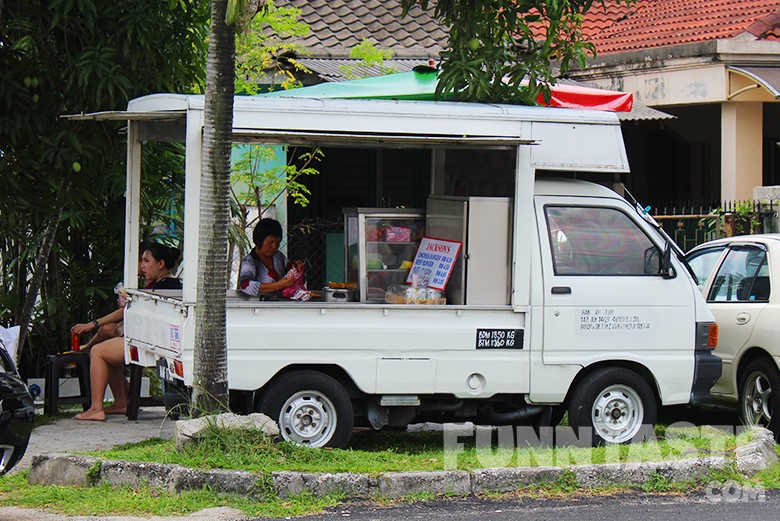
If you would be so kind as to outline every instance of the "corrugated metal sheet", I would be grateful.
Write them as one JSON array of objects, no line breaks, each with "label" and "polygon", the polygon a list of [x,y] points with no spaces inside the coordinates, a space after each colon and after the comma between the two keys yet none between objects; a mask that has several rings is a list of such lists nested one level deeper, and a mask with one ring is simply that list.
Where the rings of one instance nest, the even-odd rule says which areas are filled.
[{"label": "corrugated metal sheet", "polygon": [[[416,65],[430,65],[426,59],[389,59],[384,61],[383,68],[377,66],[363,67],[358,60],[350,59],[326,58],[299,58],[297,61],[326,81],[330,82],[337,81],[343,81],[360,77],[377,76],[394,72],[410,72]],[[350,71],[353,77],[349,76]]]},{"label": "corrugated metal sheet", "polygon": [[639,102],[635,98],[632,110],[629,112],[617,113],[619,121],[661,121],[665,120],[676,119],[676,116],[658,110],[647,106]]}]

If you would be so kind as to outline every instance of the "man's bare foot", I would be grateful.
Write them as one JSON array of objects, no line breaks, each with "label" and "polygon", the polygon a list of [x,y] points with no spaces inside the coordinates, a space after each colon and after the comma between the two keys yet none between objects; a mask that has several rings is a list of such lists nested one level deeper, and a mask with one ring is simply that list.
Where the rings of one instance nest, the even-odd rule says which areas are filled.
[{"label": "man's bare foot", "polygon": [[79,420],[88,421],[105,421],[105,413],[103,410],[97,411],[88,410],[83,412],[76,415],[75,419]]},{"label": "man's bare foot", "polygon": [[104,408],[105,414],[126,414],[127,410],[127,405],[122,405],[114,404]]}]

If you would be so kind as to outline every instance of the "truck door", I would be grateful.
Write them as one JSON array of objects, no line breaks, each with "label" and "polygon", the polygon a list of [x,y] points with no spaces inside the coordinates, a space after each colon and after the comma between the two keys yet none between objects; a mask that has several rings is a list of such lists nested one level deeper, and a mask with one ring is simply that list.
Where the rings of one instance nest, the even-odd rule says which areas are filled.
[{"label": "truck door", "polygon": [[694,288],[678,265],[676,278],[665,279],[660,275],[661,243],[630,209],[613,200],[587,197],[537,197],[535,201],[541,251],[544,299],[543,360],[545,364],[574,364],[585,366],[600,360],[636,360],[652,370],[662,369],[665,375],[683,378],[690,383],[693,373],[693,347],[695,323]]}]

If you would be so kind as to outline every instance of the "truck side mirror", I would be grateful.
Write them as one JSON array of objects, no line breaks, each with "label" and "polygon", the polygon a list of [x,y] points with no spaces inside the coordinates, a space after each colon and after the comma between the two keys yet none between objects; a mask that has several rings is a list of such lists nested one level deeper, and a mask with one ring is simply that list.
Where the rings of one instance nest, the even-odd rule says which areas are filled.
[{"label": "truck side mirror", "polygon": [[671,262],[671,247],[669,243],[667,243],[664,250],[662,258],[661,267],[661,274],[664,279],[671,279],[676,277],[676,272]]},{"label": "truck side mirror", "polygon": [[662,255],[658,248],[654,246],[646,249],[644,253],[644,273],[655,275],[659,274],[667,279],[676,277],[675,271],[671,263],[671,249],[669,244],[667,244]]}]

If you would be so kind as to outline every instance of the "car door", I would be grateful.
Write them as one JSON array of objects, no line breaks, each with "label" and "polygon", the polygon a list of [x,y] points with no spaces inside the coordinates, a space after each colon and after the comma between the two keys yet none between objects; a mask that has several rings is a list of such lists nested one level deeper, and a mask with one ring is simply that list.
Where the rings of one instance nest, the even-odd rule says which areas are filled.
[{"label": "car door", "polygon": [[[667,360],[665,371],[682,380],[692,376],[691,338],[695,321],[693,300],[695,291],[679,272],[674,279],[665,279],[660,272],[661,248],[651,238],[650,234],[628,210],[598,199],[536,197],[537,218],[542,225],[539,230],[548,237],[541,237],[544,301],[544,362],[554,364],[572,363],[586,365],[601,359]],[[672,357],[678,362],[667,364]]]},{"label": "car door", "polygon": [[719,326],[719,341],[715,352],[722,358],[724,366],[723,375],[729,378],[721,378],[712,389],[712,394],[736,395],[734,365],[739,356],[739,352],[748,344],[759,315],[768,304],[769,294],[769,269],[766,246],[760,244],[731,244],[707,282],[706,297],[709,306]]}]

